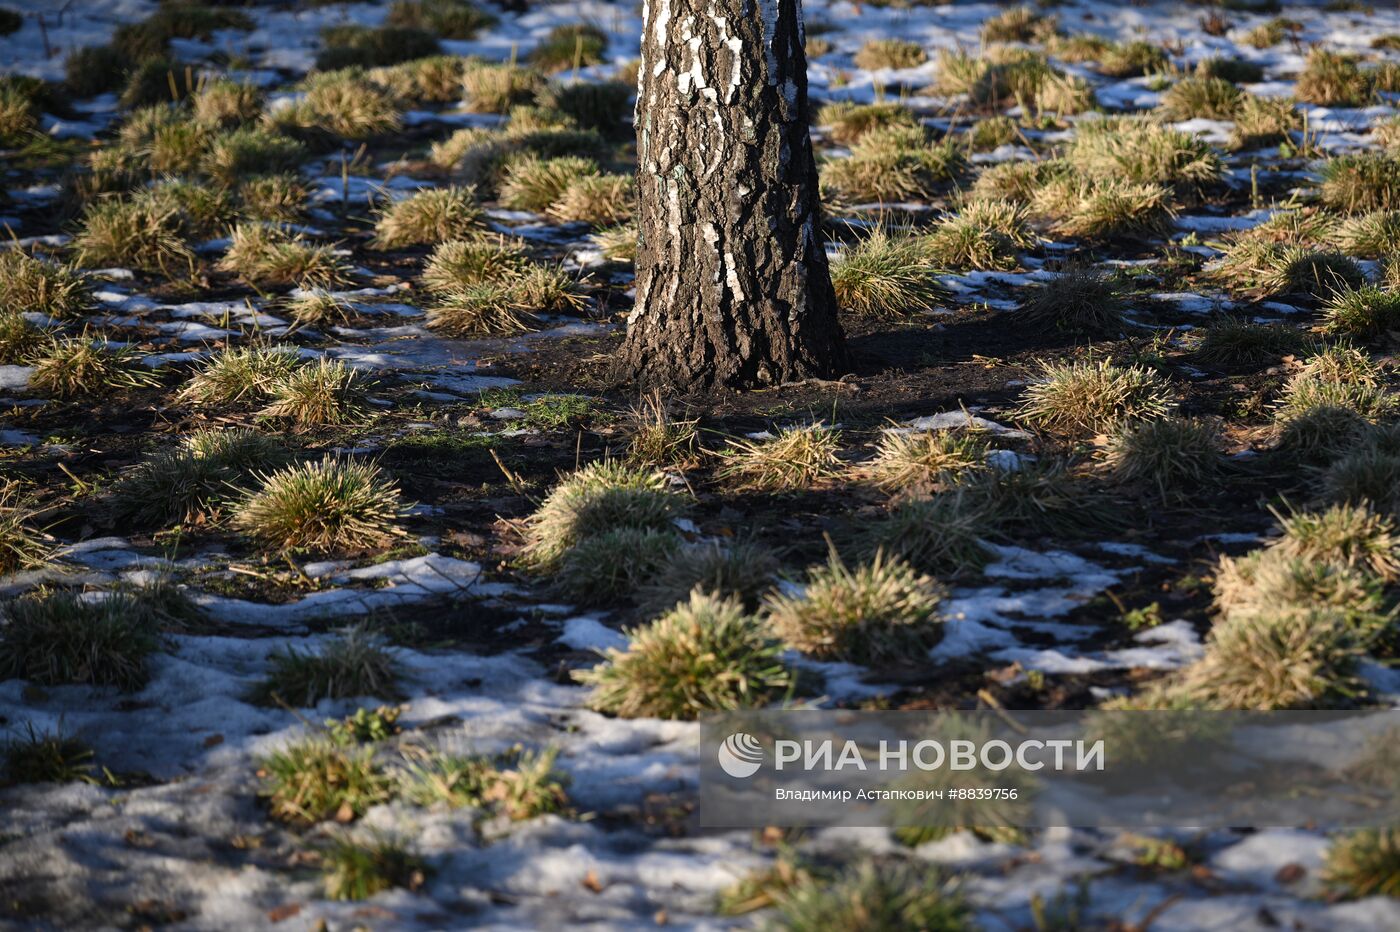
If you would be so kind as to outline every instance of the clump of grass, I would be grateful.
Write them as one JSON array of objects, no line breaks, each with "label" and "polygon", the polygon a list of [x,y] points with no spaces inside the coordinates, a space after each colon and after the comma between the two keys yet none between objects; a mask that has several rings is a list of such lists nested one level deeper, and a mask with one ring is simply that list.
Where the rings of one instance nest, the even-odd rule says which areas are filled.
[{"label": "clump of grass", "polygon": [[450,296],[468,287],[496,283],[499,279],[519,276],[530,264],[523,242],[499,235],[478,235],[443,242],[435,248],[425,265],[422,279],[426,289],[438,296]]},{"label": "clump of grass", "polygon": [[1058,27],[1057,17],[1039,12],[1030,6],[1024,5],[1006,10],[983,21],[980,33],[983,44],[1002,42],[1028,42],[1048,40],[1056,34]]},{"label": "clump of grass", "polygon": [[634,263],[637,257],[638,245],[638,229],[635,223],[629,222],[593,233],[589,238],[592,243],[601,253],[603,258],[611,262],[624,263]]},{"label": "clump of grass", "polygon": [[783,428],[773,437],[752,441],[735,439],[719,455],[724,462],[716,476],[746,490],[787,491],[807,488],[819,481],[839,475],[840,431],[819,423],[810,425]]},{"label": "clump of grass", "polygon": [[966,160],[952,139],[937,143],[930,142],[922,127],[893,126],[867,132],[852,147],[848,158],[828,160],[821,167],[820,183],[835,196],[850,200],[895,202],[918,198],[931,198],[953,183],[966,167]]},{"label": "clump of grass", "polygon": [[390,91],[396,99],[402,102],[427,102],[448,103],[460,100],[462,79],[468,60],[454,55],[436,55],[390,66],[372,68],[367,75],[369,79]]},{"label": "clump of grass", "polygon": [[48,336],[45,330],[32,324],[18,310],[0,310],[0,364],[9,365],[22,363],[41,349],[48,340]]},{"label": "clump of grass", "polygon": [[295,465],[267,474],[260,488],[242,501],[233,517],[233,526],[261,542],[282,549],[303,549],[320,552],[377,547],[402,534],[396,523],[405,510],[397,485],[376,465],[327,456],[320,461]]},{"label": "clump of grass", "polygon": [[81,273],[69,266],[62,266],[27,255],[19,249],[11,248],[0,253],[0,312],[39,313],[55,319],[72,319],[82,315],[94,307],[89,287]]},{"label": "clump of grass", "polygon": [[118,513],[143,524],[166,525],[179,522],[191,522],[214,517],[238,494],[239,487],[257,471],[280,465],[286,458],[286,450],[272,438],[247,429],[198,431],[186,436],[178,446],[153,454],[118,480],[114,490]]},{"label": "clump of grass", "polygon": [[94,753],[91,748],[75,738],[56,733],[39,732],[31,722],[26,724],[26,734],[6,741],[0,752],[0,786],[42,783],[98,783],[93,774]]},{"label": "clump of grass", "polygon": [[938,282],[936,269],[929,259],[929,246],[923,239],[905,231],[886,232],[876,229],[847,249],[832,263],[831,277],[838,303],[843,308],[863,316],[890,318],[933,308],[945,293]]},{"label": "clump of grass", "polygon": [[1355,431],[1388,417],[1396,410],[1397,399],[1382,387],[1378,369],[1362,351],[1347,346],[1336,346],[1320,352],[1309,360],[1302,370],[1290,377],[1275,407],[1274,428],[1280,447],[1308,457],[1324,456],[1341,448]]},{"label": "clump of grass", "polygon": [[263,793],[268,802],[270,814],[279,821],[307,825],[333,819],[341,823],[355,820],[373,806],[388,801],[392,794],[393,782],[375,760],[375,749],[370,746],[347,746],[338,744],[323,736],[312,736],[291,744],[261,760],[258,772],[265,782]]},{"label": "clump of grass", "polygon": [[829,136],[833,141],[845,145],[854,143],[871,131],[891,127],[917,128],[918,122],[910,108],[897,102],[885,101],[868,104],[856,104],[845,100],[823,106],[817,114],[816,124],[826,128]]},{"label": "clump of grass", "polygon": [[1400,158],[1382,153],[1359,153],[1331,158],[1321,166],[1322,183],[1318,192],[1322,202],[1331,208],[1350,213],[1400,209]]},{"label": "clump of grass", "polygon": [[1345,503],[1357,505],[1368,504],[1377,510],[1391,516],[1400,515],[1400,489],[1393,480],[1400,468],[1400,455],[1363,440],[1357,447],[1340,456],[1325,467],[1317,477],[1318,497],[1322,502]]},{"label": "clump of grass", "polygon": [[1093,239],[1107,239],[1125,236],[1160,236],[1169,229],[1174,213],[1170,205],[1171,193],[1167,187],[1154,183],[1139,183],[1117,179],[1088,180],[1063,177],[1055,179],[1036,191],[1031,200],[1032,211],[1053,220],[1052,229],[1060,235]]},{"label": "clump of grass", "polygon": [[627,459],[630,464],[642,467],[661,467],[691,463],[699,453],[699,419],[677,418],[658,392],[645,396],[631,409],[629,417]]},{"label": "clump of grass", "polygon": [[121,266],[159,273],[171,278],[191,275],[195,267],[195,255],[184,238],[186,219],[179,205],[171,199],[139,194],[127,197],[117,196],[100,198],[86,206],[73,242],[77,263],[87,266]]},{"label": "clump of grass", "polygon": [[51,548],[48,537],[32,525],[42,513],[32,498],[19,483],[11,480],[0,480],[0,577],[23,569],[42,566],[47,559]]},{"label": "clump of grass", "polygon": [[644,581],[659,571],[679,545],[680,539],[673,531],[648,528],[619,527],[579,540],[564,554],[551,581],[551,587],[562,599],[584,605],[604,605],[628,596]]},{"label": "clump of grass", "polygon": [[1329,332],[1365,338],[1370,338],[1400,328],[1400,294],[1368,285],[1359,289],[1336,292],[1323,308],[1324,325]]},{"label": "clump of grass", "polygon": [[254,690],[253,700],[266,704],[281,701],[300,707],[313,707],[323,699],[341,699],[373,696],[388,699],[398,698],[398,664],[393,654],[368,627],[361,625],[348,628],[320,646],[319,650],[300,650],[293,646],[274,652],[269,659],[270,668],[267,675]]},{"label": "clump of grass", "polygon": [[499,21],[495,15],[463,0],[396,0],[391,6],[385,21],[388,25],[426,30],[445,38],[458,40],[475,38],[480,30],[494,25]]},{"label": "clump of grass", "polygon": [[1193,350],[1197,360],[1209,365],[1236,368],[1249,368],[1277,361],[1284,356],[1300,352],[1306,347],[1306,340],[1300,332],[1281,324],[1253,322],[1247,318],[1233,315],[1223,315],[1214,319],[1203,331]]},{"label": "clump of grass", "polygon": [[298,428],[357,423],[370,416],[371,410],[367,403],[368,379],[361,371],[347,365],[341,361],[320,357],[315,362],[295,368],[287,375],[270,386],[270,402],[262,412],[264,416],[283,420]]},{"label": "clump of grass", "polygon": [[1287,99],[1262,97],[1251,94],[1244,94],[1233,117],[1234,123],[1230,138],[1230,148],[1238,150],[1248,150],[1277,145],[1290,139],[1290,133],[1300,128],[1301,119],[1291,100]]},{"label": "clump of grass", "polygon": [[330,246],[311,244],[302,237],[276,225],[244,222],[236,224],[230,232],[230,246],[216,267],[221,271],[236,274],[252,284],[327,288],[349,282],[349,266]]},{"label": "clump of grass", "polygon": [[935,85],[937,92],[948,95],[967,95],[973,105],[982,108],[998,107],[1012,101],[1030,112],[1035,98],[1046,82],[1058,74],[1043,54],[1031,50],[1005,46],[990,46],[979,56],[960,50],[940,50],[938,57],[938,78]]},{"label": "clump of grass", "polygon": [[999,163],[986,168],[980,173],[967,195],[969,200],[998,202],[1002,201],[1029,206],[1041,187],[1064,176],[1068,171],[1067,164],[1058,160],[1043,160],[1038,162],[1016,161]]},{"label": "clump of grass", "polygon": [[1335,244],[1346,254],[1359,258],[1380,259],[1400,252],[1400,209],[1371,212],[1347,219],[1338,228],[1335,235]]},{"label": "clump of grass", "polygon": [[433,244],[463,236],[482,227],[484,215],[472,187],[448,186],[420,191],[385,208],[376,221],[374,245],[382,250],[420,244]]},{"label": "clump of grass", "polygon": [[1144,119],[1122,118],[1085,121],[1078,124],[1075,138],[1066,151],[1065,158],[1073,168],[1088,178],[1098,181],[1126,181],[1138,184],[1162,184],[1173,188],[1179,196],[1195,196],[1203,189],[1218,182],[1223,172],[1221,159],[1208,143],[1188,133],[1172,129]]},{"label": "clump of grass", "polygon": [[554,27],[536,46],[528,56],[531,63],[547,72],[559,72],[570,68],[585,67],[602,63],[608,44],[607,34],[592,24],[581,23]]},{"label": "clump of grass", "polygon": [[1309,52],[1304,69],[1297,78],[1294,95],[1299,101],[1329,107],[1363,107],[1373,99],[1373,91],[1369,81],[1353,57],[1318,47]]},{"label": "clump of grass", "polygon": [[883,553],[902,559],[921,572],[940,575],[960,575],[981,569],[989,559],[989,551],[980,539],[987,528],[987,517],[969,496],[960,490],[927,497],[906,498],[880,518],[863,525],[854,537],[858,551],[871,557]]},{"label": "clump of grass", "polygon": [[140,354],[128,346],[113,346],[103,337],[94,338],[85,333],[78,336],[55,338],[32,359],[33,370],[29,384],[33,389],[49,392],[59,399],[77,398],[107,392],[151,387],[159,384],[158,377],[140,363]]},{"label": "clump of grass", "polygon": [[956,883],[934,866],[901,862],[878,862],[866,859],[830,880],[803,875],[792,885],[775,893],[776,928],[797,932],[857,932],[861,930],[916,929],[943,932],[969,932],[975,927],[971,911],[961,898]]},{"label": "clump of grass", "polygon": [[1353,567],[1301,559],[1275,547],[1266,547],[1237,558],[1221,558],[1213,585],[1214,607],[1226,621],[1235,615],[1283,606],[1300,607],[1312,606],[1343,610],[1351,615],[1358,629],[1383,613],[1383,598],[1379,581],[1373,576]]},{"label": "clump of grass", "polygon": [[1037,240],[1028,225],[1025,210],[1020,206],[1012,203],[987,200],[975,200],[965,203],[958,213],[941,218],[924,239],[925,252],[939,267],[956,270],[984,269],[1011,270],[1018,266],[1018,253],[1035,245]]},{"label": "clump of grass", "polygon": [[471,285],[444,296],[437,304],[427,310],[428,327],[456,336],[509,335],[529,332],[538,328],[538,319],[530,310],[514,282],[493,284]]},{"label": "clump of grass", "polygon": [[1385,897],[1400,897],[1400,828],[1366,828],[1336,839],[1328,849],[1323,875],[1324,882],[1332,892],[1341,897],[1356,899],[1376,896]]},{"label": "clump of grass", "polygon": [[595,226],[606,226],[624,222],[632,219],[635,196],[633,176],[628,175],[605,174],[576,178],[566,187],[557,200],[546,209],[546,215],[559,223],[583,222]]},{"label": "clump of grass", "polygon": [[1199,77],[1220,79],[1235,84],[1256,83],[1263,80],[1265,72],[1263,67],[1255,62],[1238,58],[1227,58],[1216,56],[1199,61],[1195,68],[1195,75]]},{"label": "clump of grass", "polygon": [[38,123],[38,115],[34,100],[19,87],[11,83],[0,84],[0,143],[9,146],[19,146],[36,131]]},{"label": "clump of grass", "polygon": [[1226,253],[1216,271],[1218,277],[1239,290],[1253,292],[1260,296],[1276,296],[1295,295],[1316,299],[1326,299],[1338,292],[1362,287],[1365,283],[1365,275],[1353,260],[1338,253],[1321,251],[1304,245],[1288,245],[1240,239]]},{"label": "clump of grass", "polygon": [[915,68],[929,60],[924,48],[916,43],[898,39],[870,39],[863,43],[854,56],[855,66],[868,70]]},{"label": "clump of grass", "polygon": [[88,600],[73,592],[41,590],[0,604],[6,623],[0,630],[0,677],[25,679],[39,685],[88,684],[136,691],[145,685],[148,678],[146,658],[160,647],[160,638],[151,614],[131,595],[118,593]]},{"label": "clump of grass", "polygon": [[216,180],[226,184],[238,183],[254,175],[294,172],[307,157],[306,148],[297,140],[260,126],[244,126],[231,129],[212,137],[200,160],[200,169]]},{"label": "clump of grass", "polygon": [[191,95],[198,85],[194,67],[166,57],[140,59],[127,74],[125,84],[119,99],[121,106],[131,108],[183,100]]},{"label": "clump of grass", "polygon": [[[630,113],[629,103],[636,90],[636,82],[615,81],[551,83],[537,95],[541,105],[565,118],[560,128],[594,130],[608,137],[619,137],[632,131],[627,117]],[[517,116],[512,114],[512,124],[516,124]]]},{"label": "clump of grass", "polygon": [[308,195],[298,176],[287,172],[247,178],[237,186],[238,212],[242,219],[278,223],[290,223],[299,220],[305,213]]},{"label": "clump of grass", "polygon": [[695,590],[725,598],[737,598],[747,607],[755,607],[761,594],[771,586],[780,565],[775,553],[758,543],[744,539],[724,543],[709,541],[684,545],[673,551],[663,565],[642,582],[636,593],[636,600],[640,610],[649,615],[659,614],[682,602]]},{"label": "clump of grass", "polygon": [[547,568],[555,566],[568,550],[580,541],[622,527],[668,531],[672,529],[673,519],[684,514],[683,499],[670,489],[663,474],[646,469],[629,466],[617,461],[605,460],[585,466],[559,483],[524,525],[526,560],[538,567]]},{"label": "clump of grass", "polygon": [[1161,47],[1146,41],[1135,40],[1125,43],[1114,43],[1104,50],[1097,60],[1097,71],[1107,76],[1117,78],[1135,77],[1163,70],[1170,63],[1166,53]]},{"label": "clump of grass", "polygon": [[1075,266],[1049,280],[1023,302],[1016,314],[1029,324],[1037,327],[1053,326],[1058,329],[1089,333],[1116,333],[1125,326],[1124,315],[1127,304],[1122,284],[1114,277],[1089,267]]},{"label": "clump of grass", "polygon": [[540,752],[527,751],[518,747],[495,758],[477,755],[463,756],[414,746],[405,750],[405,766],[400,778],[400,793],[408,801],[421,806],[443,805],[449,808],[475,808],[499,811],[514,820],[528,819],[545,814],[565,811],[568,803],[566,790],[567,776],[556,769],[557,750],[550,749]]},{"label": "clump of grass", "polygon": [[1220,709],[1270,710],[1327,707],[1351,701],[1365,689],[1354,673],[1363,648],[1345,612],[1317,608],[1285,607],[1280,609],[1238,613],[1212,628],[1205,657],[1183,672],[1174,690],[1197,706]]},{"label": "clump of grass", "polygon": [[191,100],[192,114],[197,121],[204,124],[229,126],[249,122],[257,118],[261,114],[263,100],[261,91],[255,86],[226,79],[217,79],[206,83],[195,92]]},{"label": "clump of grass", "polygon": [[1095,433],[1119,426],[1126,422],[1163,417],[1175,407],[1170,386],[1157,372],[1136,365],[1120,367],[1106,360],[1045,363],[1040,378],[1025,389],[1019,415],[1029,422],[1053,430],[1081,433]]},{"label": "clump of grass", "polygon": [[322,37],[327,46],[316,57],[316,68],[323,72],[360,67],[366,68],[392,65],[437,54],[441,51],[437,40],[429,33],[421,29],[389,25],[373,28],[352,23],[328,27],[322,30]]},{"label": "clump of grass", "polygon": [[567,156],[553,159],[521,158],[508,163],[500,188],[500,198],[503,205],[514,209],[543,211],[559,200],[570,185],[585,177],[598,175],[600,170],[593,159]]},{"label": "clump of grass", "polygon": [[1190,76],[1177,81],[1162,96],[1156,112],[1164,120],[1175,122],[1201,118],[1215,120],[1231,120],[1237,114],[1242,102],[1242,92],[1230,81],[1219,77],[1199,76]]},{"label": "clump of grass", "polygon": [[1165,417],[1126,425],[1112,437],[1107,452],[1107,462],[1116,477],[1125,482],[1146,484],[1154,487],[1162,498],[1186,494],[1217,479],[1223,466],[1220,429],[1215,423],[1197,418]]},{"label": "clump of grass", "polygon": [[313,74],[305,83],[305,96],[295,105],[274,114],[276,123],[302,129],[321,130],[353,140],[364,140],[396,132],[402,126],[402,116],[397,102],[388,90],[364,76],[355,69]]},{"label": "clump of grass", "polygon": [[773,592],[764,600],[770,628],[790,646],[814,657],[872,665],[918,661],[941,639],[944,633],[939,608],[944,592],[935,580],[916,571],[901,558],[878,554],[871,561],[850,570],[833,549],[827,565],[809,569],[807,581],[800,595]]},{"label": "clump of grass", "polygon": [[282,306],[299,326],[327,326],[346,325],[358,319],[359,312],[355,305],[336,293],[315,289],[311,290],[298,290],[288,297]]},{"label": "clump of grass", "polygon": [[514,106],[531,102],[544,83],[542,76],[533,69],[505,64],[474,64],[464,70],[462,85],[468,110],[472,112],[506,114]]},{"label": "clump of grass", "polygon": [[1078,480],[1073,469],[1066,461],[1046,458],[1033,463],[1023,463],[1016,469],[985,469],[966,474],[956,491],[966,497],[960,506],[977,515],[979,532],[985,536],[1012,539],[1025,535],[1046,535],[1061,536],[1103,529],[1109,520],[1102,497]]},{"label": "clump of grass", "polygon": [[210,357],[179,392],[180,400],[197,405],[230,404],[263,399],[271,394],[275,386],[283,382],[298,364],[299,356],[294,347],[253,344],[244,347],[225,349]]},{"label": "clump of grass", "polygon": [[1034,94],[1033,109],[1037,114],[1050,115],[1061,118],[1091,111],[1097,107],[1098,101],[1092,85],[1084,79],[1076,75],[1049,74],[1041,81]]},{"label": "clump of grass", "polygon": [[758,707],[777,699],[794,686],[794,676],[781,660],[781,646],[769,638],[737,599],[708,594],[697,588],[688,598],[650,624],[630,632],[626,650],[608,649],[603,663],[577,677],[592,688],[588,701],[591,708],[626,718],[693,719],[704,713]]},{"label": "clump of grass", "polygon": [[321,852],[323,887],[328,900],[361,901],[392,889],[418,890],[427,882],[427,863],[399,840],[383,836],[374,836],[365,842],[348,836],[337,838]]},{"label": "clump of grass", "polygon": [[1331,506],[1320,512],[1302,511],[1278,517],[1284,535],[1272,545],[1284,556],[1320,564],[1326,564],[1360,570],[1386,582],[1400,577],[1400,539],[1393,521],[1363,505],[1342,505]]},{"label": "clump of grass", "polygon": [[886,490],[928,490],[950,483],[969,471],[984,468],[988,445],[986,439],[977,431],[907,431],[885,430],[879,439],[876,456],[868,468],[875,484]]},{"label": "clump of grass", "polygon": [[398,722],[407,706],[378,706],[372,709],[360,706],[353,714],[339,718],[326,719],[323,723],[332,741],[343,746],[351,746],[384,741],[400,732]]},{"label": "clump of grass", "polygon": [[117,90],[123,85],[128,62],[123,55],[110,45],[84,47],[72,50],[64,61],[64,88],[75,97],[86,98]]},{"label": "clump of grass", "polygon": [[1302,24],[1295,21],[1276,18],[1259,25],[1245,34],[1242,41],[1251,46],[1258,49],[1267,49],[1282,42],[1289,34],[1300,32],[1302,28]]}]

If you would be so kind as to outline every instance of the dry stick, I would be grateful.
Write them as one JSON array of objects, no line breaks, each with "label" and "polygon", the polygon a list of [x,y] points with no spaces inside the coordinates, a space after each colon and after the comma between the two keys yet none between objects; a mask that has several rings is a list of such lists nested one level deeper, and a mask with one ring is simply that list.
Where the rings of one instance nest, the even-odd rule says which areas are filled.
[{"label": "dry stick", "polygon": [[525,490],[525,484],[523,480],[506,466],[494,449],[488,447],[488,451],[514,491],[523,496],[527,497]]}]

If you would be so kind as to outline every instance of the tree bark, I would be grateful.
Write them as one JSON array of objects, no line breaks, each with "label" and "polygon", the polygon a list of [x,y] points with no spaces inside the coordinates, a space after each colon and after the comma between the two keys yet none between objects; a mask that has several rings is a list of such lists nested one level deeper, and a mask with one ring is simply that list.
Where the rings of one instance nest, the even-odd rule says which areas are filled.
[{"label": "tree bark", "polygon": [[687,391],[772,385],[811,377],[830,378],[846,370],[847,357],[821,236],[817,176],[810,139],[804,37],[800,0],[647,0],[636,112],[638,156],[639,232],[636,298],[621,359],[624,372],[642,383]]}]

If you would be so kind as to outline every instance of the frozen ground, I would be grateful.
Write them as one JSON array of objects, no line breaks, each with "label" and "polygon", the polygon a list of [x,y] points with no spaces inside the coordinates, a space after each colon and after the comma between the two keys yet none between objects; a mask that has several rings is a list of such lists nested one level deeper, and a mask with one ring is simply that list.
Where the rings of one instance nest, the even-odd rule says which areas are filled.
[{"label": "frozen ground", "polygon": [[[747,832],[699,833],[684,814],[696,784],[697,725],[607,718],[583,708],[583,689],[561,681],[551,659],[618,644],[621,615],[556,606],[494,565],[445,554],[440,533],[421,539],[421,554],[387,562],[301,566],[314,585],[270,605],[227,592],[246,560],[215,543],[175,557],[148,539],[67,534],[55,568],[0,579],[7,596],[56,580],[96,591],[173,572],[210,616],[212,633],[173,635],[155,660],[150,684],[137,693],[0,681],[0,722],[79,736],[105,768],[150,775],[127,786],[39,785],[0,789],[0,892],[29,918],[0,919],[2,928],[135,927],[147,922],[177,929],[637,928],[659,924],[696,929],[751,925],[754,917],[717,917],[715,896],[744,874],[771,861],[774,851]],[[323,641],[329,628],[373,613],[428,608],[462,625],[531,626],[537,642],[521,648],[493,635],[491,649],[397,648],[404,674],[404,739],[487,753],[522,744],[557,747],[575,813],[514,824],[480,823],[477,813],[385,805],[366,814],[359,829],[411,839],[433,870],[422,890],[388,892],[363,903],[331,903],[297,855],[329,828],[295,832],[270,821],[259,799],[258,759],[323,720],[378,701],[369,697],[290,712],[245,701],[276,650]],[[1382,898],[1335,904],[1321,896],[1317,875],[1328,840],[1315,832],[1271,830],[1212,833],[1192,840],[1203,861],[1190,876],[1162,876],[1132,867],[1113,833],[1056,830],[1015,846],[958,835],[911,852],[966,874],[969,895],[985,928],[1032,928],[1031,899],[1085,896],[1083,927],[1166,930],[1400,929],[1400,903]],[[1111,648],[1074,611],[1147,568],[1188,564],[1213,553],[1219,541],[1133,537],[1067,549],[1002,547],[981,578],[952,592],[947,635],[927,664],[971,663],[1053,676],[1178,667],[1200,656],[1201,636],[1191,623],[1173,618]],[[367,313],[368,325],[298,335],[305,353],[331,355],[378,374],[396,405],[453,406],[516,379],[493,374],[493,361],[528,355],[553,341],[604,334],[609,324],[569,318],[529,338],[473,341],[445,339],[426,329],[413,293],[365,275],[347,295]],[[934,64],[891,76],[856,69],[849,56],[870,37],[911,38],[929,49],[977,45],[980,23],[1003,8],[988,3],[902,9],[810,0],[807,21],[824,23],[835,50],[810,63],[813,96],[872,101],[877,83],[925,84]],[[98,291],[104,310],[91,323],[150,345],[149,367],[184,366],[233,333],[286,334],[287,321],[263,298],[175,302],[146,293],[129,271],[113,268]],[[1202,7],[1172,3],[1132,6],[1071,0],[1054,10],[1074,30],[1166,43],[1181,66],[1221,53],[1263,65],[1262,94],[1288,93],[1306,51],[1300,44],[1258,50],[1236,39],[1265,16],[1232,13],[1235,29],[1218,37],[1201,31]],[[247,8],[258,28],[180,44],[187,60],[224,52],[245,56],[257,79],[276,85],[311,67],[321,27],[342,22],[379,23],[384,7],[336,3],[309,9]],[[105,41],[114,25],[148,16],[156,4],[134,0],[69,4],[61,15],[43,0],[5,0],[30,15],[20,31],[0,40],[0,69],[58,79],[66,50]],[[632,5],[590,2],[538,6],[468,40],[443,44],[452,53],[507,59],[559,24],[589,19],[609,32],[613,65],[635,58],[640,20]],[[1367,16],[1288,6],[1306,41],[1370,53],[1372,38],[1400,32],[1400,11],[1379,9]],[[1338,153],[1366,146],[1368,126],[1397,112],[1389,100],[1363,110],[1310,109],[1319,146]],[[1024,273],[974,273],[948,278],[957,304],[1013,307],[1041,261],[1028,256]],[[579,265],[602,268],[577,227],[555,227],[536,216],[497,211],[493,224],[552,244]],[[822,703],[851,702],[896,692],[880,671],[826,664]],[[1221,292],[1162,293],[1158,325],[1183,333],[1230,299]],[[890,852],[900,848],[884,830],[817,832],[802,841],[810,853]],[[115,100],[87,101],[82,120],[48,119],[48,132],[82,139],[100,133],[117,118]],[[1147,107],[1157,100],[1146,78],[1111,81],[1081,69],[1107,105]],[[325,201],[310,222],[334,225],[342,192],[338,160],[303,166]],[[1262,209],[1237,216],[1182,216],[1176,237],[1244,228],[1268,216]],[[0,408],[45,403],[29,391],[26,366],[2,366]],[[51,453],[66,441],[6,426],[0,440],[8,455]],[[56,185],[11,189],[12,208],[52,202]],[[18,210],[8,221],[17,236],[62,243]],[[426,119],[450,128],[472,118],[450,108]],[[438,182],[398,175],[389,186],[395,194]],[[510,410],[482,430],[512,436]],[[960,415],[950,406],[929,404],[922,416]],[[388,434],[360,441],[372,453],[394,439]],[[1265,312],[1282,318],[1298,309],[1278,304]],[[914,91],[911,104],[942,105]],[[945,425],[906,417],[916,429]]]}]

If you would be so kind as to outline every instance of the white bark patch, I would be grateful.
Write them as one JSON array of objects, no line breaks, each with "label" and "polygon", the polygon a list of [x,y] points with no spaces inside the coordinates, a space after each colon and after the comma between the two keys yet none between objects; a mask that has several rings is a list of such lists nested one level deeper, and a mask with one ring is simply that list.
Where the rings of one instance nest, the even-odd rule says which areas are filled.
[{"label": "white bark patch", "polygon": [[682,38],[690,54],[690,65],[688,70],[678,75],[677,84],[679,94],[683,97],[689,97],[693,88],[697,90],[708,87],[701,52],[704,37],[694,31],[695,17],[688,17],[682,25]]},{"label": "white bark patch", "polygon": [[723,258],[726,271],[726,280],[729,288],[733,295],[736,304],[742,303],[745,299],[745,295],[737,273],[737,264],[732,253],[726,251]]},{"label": "white bark patch", "polygon": [[717,29],[720,40],[728,49],[730,54],[730,71],[728,85],[725,90],[724,102],[728,104],[732,103],[735,94],[742,81],[742,63],[743,41],[739,36],[730,36],[728,28],[728,18],[723,16],[711,16]]},{"label": "white bark patch", "polygon": [[779,72],[778,60],[775,48],[780,0],[758,0],[760,17],[763,25],[762,34],[766,66],[765,82],[770,85],[776,85]]},{"label": "white bark patch", "polygon": [[[658,48],[662,53],[653,66],[653,76],[659,76],[667,69],[665,50],[668,44],[668,32],[670,17],[670,0],[659,0],[659,7],[652,22],[653,28],[653,40]],[[641,69],[639,69],[639,82],[640,80]]]}]

